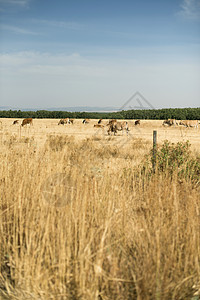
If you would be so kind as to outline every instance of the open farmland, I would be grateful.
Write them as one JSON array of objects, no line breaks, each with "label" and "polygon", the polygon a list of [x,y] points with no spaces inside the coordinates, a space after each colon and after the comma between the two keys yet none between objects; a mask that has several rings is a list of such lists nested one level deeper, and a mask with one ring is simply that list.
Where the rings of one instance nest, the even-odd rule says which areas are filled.
[{"label": "open farmland", "polygon": [[[20,126],[22,120],[16,125],[11,125],[15,119],[1,119],[0,130],[0,179],[1,183],[0,234],[1,243],[0,262],[0,297],[7,299],[82,299],[86,300],[111,299],[191,299],[200,294],[200,191],[198,165],[194,167],[194,162],[199,162],[200,152],[200,129],[177,127],[162,127],[162,121],[141,120],[141,126],[135,127],[133,121],[128,120],[130,130],[129,135],[119,133],[115,136],[108,136],[106,130],[94,127],[98,120],[92,120],[87,124],[82,124],[82,120],[75,120],[74,124],[58,125],[59,119],[33,119],[33,125]],[[152,148],[152,130],[158,131],[158,150],[166,140],[175,144],[189,140],[191,146],[188,155],[178,153],[182,164],[189,162],[186,167],[187,173],[180,173],[180,163],[175,169],[161,168],[152,175],[149,152]],[[103,120],[102,124],[106,124],[108,120]]]},{"label": "open farmland", "polygon": [[[23,119],[19,119],[19,125],[11,125],[15,119],[1,118],[2,125],[0,123],[1,136],[10,135],[17,138],[29,138],[34,139],[38,147],[43,145],[49,135],[56,135],[65,136],[63,135],[73,136],[78,141],[88,138],[99,139],[104,143],[112,145],[112,141],[125,145],[126,149],[131,143],[139,138],[147,142],[152,142],[152,130],[158,130],[158,142],[161,143],[166,139],[174,143],[188,140],[191,142],[192,148],[198,151],[200,144],[200,129],[186,128],[182,126],[173,127],[162,127],[163,120],[141,120],[141,125],[134,127],[134,120],[127,120],[129,125],[130,133],[128,138],[122,137],[120,131],[113,141],[107,135],[107,129],[103,130],[94,128],[94,124],[97,124],[98,120],[91,119],[89,124],[82,124],[82,119],[76,119],[74,125],[70,124],[57,126],[60,119],[33,119],[33,125],[32,127],[28,125],[20,130],[20,125]],[[103,120],[102,124],[106,125],[109,120]]]}]

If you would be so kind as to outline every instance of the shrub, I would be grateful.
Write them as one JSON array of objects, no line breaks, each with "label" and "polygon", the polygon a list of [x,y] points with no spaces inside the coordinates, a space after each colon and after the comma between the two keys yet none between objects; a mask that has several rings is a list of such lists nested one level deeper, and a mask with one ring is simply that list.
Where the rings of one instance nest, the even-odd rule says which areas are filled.
[{"label": "shrub", "polygon": [[[183,179],[190,180],[199,185],[200,175],[200,157],[194,157],[191,152],[190,145],[189,141],[185,142],[179,142],[176,144],[170,143],[167,139],[160,148],[158,148],[156,155],[156,172],[160,174],[161,173],[168,173],[172,178],[175,172],[176,172],[179,178],[179,179]],[[145,161],[143,165],[143,170],[147,171],[148,170],[147,174],[152,174],[154,170],[152,168],[153,158],[153,154],[152,149],[149,154],[146,156]]]}]

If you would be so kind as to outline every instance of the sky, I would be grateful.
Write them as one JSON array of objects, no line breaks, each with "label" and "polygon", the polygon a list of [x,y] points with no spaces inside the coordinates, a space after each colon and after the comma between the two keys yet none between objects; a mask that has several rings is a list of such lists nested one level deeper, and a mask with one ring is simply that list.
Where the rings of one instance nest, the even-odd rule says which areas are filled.
[{"label": "sky", "polygon": [[35,108],[39,109],[56,107],[95,106],[103,107],[107,106],[122,107],[135,92],[140,92],[154,108],[185,107],[200,107],[200,0],[96,0],[0,0],[0,107],[5,106],[17,108]]}]

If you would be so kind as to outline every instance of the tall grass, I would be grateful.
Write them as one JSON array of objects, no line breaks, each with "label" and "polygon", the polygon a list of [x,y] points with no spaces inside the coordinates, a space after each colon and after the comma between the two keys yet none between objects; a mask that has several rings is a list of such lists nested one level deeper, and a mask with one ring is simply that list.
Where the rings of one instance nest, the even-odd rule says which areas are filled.
[{"label": "tall grass", "polygon": [[33,140],[24,141],[9,139],[2,146],[0,154],[1,164],[0,172],[1,190],[0,219],[0,290],[2,299],[82,299],[86,300],[105,299],[192,299],[198,293],[200,278],[200,193],[198,185],[193,185],[189,177],[183,176],[181,182],[177,168],[171,177],[171,172],[156,172],[153,176],[149,176],[149,171],[138,164],[143,160],[142,150],[147,153],[150,146],[141,140],[134,140],[128,151],[107,145],[103,146],[96,141],[91,139],[76,143],[73,137],[49,136],[43,148],[37,148]]}]

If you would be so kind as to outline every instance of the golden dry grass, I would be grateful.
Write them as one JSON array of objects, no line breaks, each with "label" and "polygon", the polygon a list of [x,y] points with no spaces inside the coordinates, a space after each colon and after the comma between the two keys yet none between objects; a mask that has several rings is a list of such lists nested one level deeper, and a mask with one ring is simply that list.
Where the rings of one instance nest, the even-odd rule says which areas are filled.
[{"label": "golden dry grass", "polygon": [[200,277],[200,187],[194,187],[190,181],[185,179],[180,182],[175,172],[173,181],[168,173],[156,174],[151,177],[140,171],[145,155],[149,153],[152,146],[152,131],[157,129],[159,145],[166,139],[175,142],[189,140],[192,146],[193,155],[199,155],[200,130],[180,128],[162,128],[162,121],[142,121],[141,127],[137,129],[130,123],[130,136],[107,136],[105,131],[93,128],[97,120],[91,120],[90,124],[83,125],[80,120],[75,120],[75,125],[57,126],[58,120],[33,120],[34,126],[20,129],[19,125],[12,125],[13,119],[1,119],[2,125],[0,132],[0,180],[1,184],[0,231],[1,246],[0,255],[0,290],[2,299],[82,299],[86,300],[105,299],[191,299],[198,296]]}]

